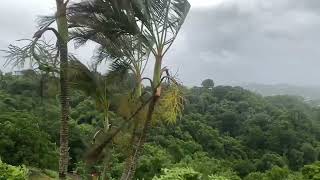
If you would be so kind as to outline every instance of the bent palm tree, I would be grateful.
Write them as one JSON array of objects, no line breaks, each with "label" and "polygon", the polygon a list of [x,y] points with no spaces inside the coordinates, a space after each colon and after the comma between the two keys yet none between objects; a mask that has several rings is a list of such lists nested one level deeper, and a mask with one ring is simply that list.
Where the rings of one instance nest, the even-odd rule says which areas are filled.
[{"label": "bent palm tree", "polygon": [[[114,34],[111,29],[105,30],[109,26],[119,25],[118,32],[129,32],[130,37],[137,38],[136,40],[145,46],[155,57],[153,80],[146,78],[141,79],[147,79],[151,82],[152,92],[152,96],[148,102],[148,110],[142,133],[139,136],[139,140],[135,146],[134,155],[130,163],[123,174],[122,179],[132,179],[134,174],[138,158],[143,146],[152,121],[156,105],[161,96],[161,82],[166,79],[174,81],[171,75],[163,76],[163,72],[167,72],[162,67],[163,58],[172,45],[188,13],[190,6],[187,0],[148,0],[116,1],[95,0],[90,3],[84,4],[77,4],[76,8],[72,8],[73,18],[71,14],[70,19],[74,19],[76,26],[80,27],[77,36],[85,43],[88,39],[99,43],[107,50],[107,54],[113,56],[115,53],[117,58],[130,57],[125,53],[130,51],[125,51],[131,46],[119,46],[118,42],[128,37],[128,33]],[[112,139],[121,130],[117,130],[101,144],[92,151],[91,156],[97,155]],[[110,43],[112,47],[120,47],[118,53],[110,52]],[[112,6],[117,7],[115,12]],[[79,18],[83,20],[78,21]]]},{"label": "bent palm tree", "polygon": [[[184,21],[190,9],[190,5],[187,0],[144,0],[143,5],[144,11],[147,17],[148,17],[146,22],[141,25],[145,27],[141,34],[147,39],[151,41],[155,42],[153,46],[150,46],[151,51],[155,57],[155,61],[153,73],[152,88],[152,101],[150,102],[146,120],[144,126],[143,130],[138,142],[135,147],[133,159],[129,168],[127,168],[123,174],[121,179],[124,180],[133,179],[135,172],[137,161],[139,156],[141,152],[146,139],[147,134],[151,126],[151,123],[155,109],[155,107],[161,95],[161,83],[163,79],[167,78],[170,80],[174,80],[169,76],[162,76],[163,72],[162,65],[163,58],[168,51],[172,45],[177,36]],[[149,46],[152,43],[148,43]]]},{"label": "bent palm tree", "polygon": [[[102,122],[103,128],[98,130],[95,134],[93,138],[93,143],[96,143],[99,137],[103,136],[109,131],[110,125],[109,116],[110,98],[111,94],[110,89],[110,81],[114,80],[113,78],[109,78],[109,76],[101,75],[94,67],[92,71],[86,66],[79,61],[75,59],[70,61],[70,78],[71,86],[86,93],[89,96],[93,98],[96,104],[97,110],[103,113],[104,117]],[[104,157],[102,179],[105,179],[106,171],[110,157],[110,148],[105,146],[103,157]],[[113,67],[118,66],[114,69],[119,72],[119,68],[123,68],[125,72],[127,68],[126,64],[118,64],[111,66]]]}]

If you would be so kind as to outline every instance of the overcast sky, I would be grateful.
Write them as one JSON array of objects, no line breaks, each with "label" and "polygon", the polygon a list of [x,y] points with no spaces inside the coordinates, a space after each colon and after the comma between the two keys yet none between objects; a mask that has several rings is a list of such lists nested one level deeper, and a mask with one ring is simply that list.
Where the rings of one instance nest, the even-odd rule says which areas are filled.
[{"label": "overcast sky", "polygon": [[[260,83],[269,84],[285,83],[299,85],[320,85],[320,0],[190,0],[193,7],[174,45],[165,60],[165,64],[174,72],[178,72],[180,79],[187,85],[198,85],[204,78],[210,78],[220,84]],[[35,19],[37,15],[45,15],[54,13],[54,0],[14,0],[14,1],[0,1],[0,49],[4,49],[11,43],[18,39],[31,37],[35,29]],[[88,60],[91,55],[92,46],[75,51],[84,60]]]}]

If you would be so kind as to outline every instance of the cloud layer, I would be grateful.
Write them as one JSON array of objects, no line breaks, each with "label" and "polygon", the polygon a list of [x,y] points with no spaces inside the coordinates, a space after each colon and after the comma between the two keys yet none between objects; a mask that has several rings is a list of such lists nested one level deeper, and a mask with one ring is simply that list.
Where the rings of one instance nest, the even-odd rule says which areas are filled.
[{"label": "cloud layer", "polygon": [[[284,83],[303,85],[320,85],[320,53],[319,49],[320,35],[320,0],[221,0],[221,2],[210,6],[195,6],[190,13],[177,40],[165,60],[166,65],[179,74],[179,78],[187,85],[199,85],[204,78],[211,78],[219,84],[235,84],[253,82],[269,84]],[[41,14],[49,14],[53,12],[54,6],[53,0],[20,0],[19,3],[7,1],[1,2],[0,11],[1,34],[0,43],[0,49],[4,48],[10,43],[17,39],[31,37],[35,29],[35,16]],[[86,59],[90,58],[92,46],[88,49],[81,49],[80,56]]]},{"label": "cloud layer", "polygon": [[220,83],[243,83],[248,82],[269,83],[311,84],[320,85],[320,72],[318,68],[320,65],[320,53],[318,44],[320,39],[318,33],[320,29],[320,1],[316,0],[303,1],[299,0],[226,0],[225,2],[213,7],[205,8],[197,8],[192,10],[185,24],[178,40],[171,53],[167,63],[174,65],[174,69],[179,67],[180,78],[187,84],[199,84],[203,78],[211,78]]}]

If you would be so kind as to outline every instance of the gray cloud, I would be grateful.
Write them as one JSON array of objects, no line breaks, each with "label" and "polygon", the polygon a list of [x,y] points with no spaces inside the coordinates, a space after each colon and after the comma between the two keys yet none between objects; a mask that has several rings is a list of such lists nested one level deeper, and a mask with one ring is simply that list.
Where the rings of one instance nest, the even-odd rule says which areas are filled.
[{"label": "gray cloud", "polygon": [[320,53],[318,50],[318,43],[320,39],[318,35],[320,28],[320,14],[317,10],[320,6],[320,1],[314,0],[300,1],[302,0],[257,0],[253,1],[245,0],[229,0],[224,3],[214,7],[203,9],[198,9],[192,10],[187,20],[181,33],[182,38],[178,39],[175,47],[169,56],[167,64],[170,64],[169,60],[174,61],[174,68],[180,67],[180,78],[187,84],[199,84],[203,78],[211,78],[220,83],[240,83],[249,82],[272,83],[309,84],[319,85],[320,73],[318,69],[320,65]]},{"label": "gray cloud", "polygon": [[[225,2],[215,6],[202,8],[198,7],[192,9],[174,45],[165,60],[165,64],[174,72],[178,71],[179,77],[186,85],[197,85],[205,78],[211,78],[221,84],[254,82],[271,84],[278,83],[303,84],[320,85],[320,59],[320,54],[318,42],[320,42],[320,0],[225,0]],[[3,49],[6,44],[20,38],[30,37],[35,29],[35,15],[52,13],[52,0],[30,0],[30,5],[23,0],[19,0],[22,4],[9,8],[18,3],[1,2],[0,11],[1,34],[0,39],[0,49]],[[91,56],[92,44],[89,49],[83,48],[77,51],[85,62]],[[7,7],[2,6],[4,3]]]}]

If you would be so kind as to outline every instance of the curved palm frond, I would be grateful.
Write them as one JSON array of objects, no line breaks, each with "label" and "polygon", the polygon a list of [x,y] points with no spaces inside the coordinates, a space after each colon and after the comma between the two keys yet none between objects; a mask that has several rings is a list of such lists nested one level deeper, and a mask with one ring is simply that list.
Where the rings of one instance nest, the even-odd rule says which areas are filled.
[{"label": "curved palm frond", "polygon": [[26,63],[29,63],[32,68],[51,73],[55,73],[59,71],[59,64],[58,55],[59,53],[55,45],[53,45],[41,40],[36,41],[27,39],[21,39],[23,40],[18,40],[18,42],[27,44],[25,46],[9,45],[8,49],[6,50],[0,50],[5,53],[4,59],[6,60],[5,65],[11,65],[14,67],[22,68],[25,67]]},{"label": "curved palm frond", "polygon": [[80,46],[84,44],[89,40],[97,43],[101,46],[98,51],[98,60],[100,61],[108,59],[127,62],[130,64],[130,68],[135,74],[139,74],[141,76],[150,53],[148,47],[143,43],[141,43],[141,22],[146,22],[146,17],[143,12],[142,6],[143,4],[141,0],[134,0],[130,1],[126,0],[93,0],[77,3],[69,6],[69,17],[70,21],[75,27],[72,32],[72,38],[76,41],[76,45]]},{"label": "curved palm frond", "polygon": [[75,27],[75,33],[82,35],[82,39],[88,40],[95,36],[99,36],[99,34],[107,35],[108,39],[115,39],[121,35],[128,34],[137,34],[139,31],[138,27],[135,22],[135,15],[140,13],[138,8],[131,8],[136,6],[135,1],[121,0],[90,0],[88,1],[84,1],[77,3],[71,4],[68,8],[68,18],[71,26]]},{"label": "curved palm frond", "polygon": [[56,18],[54,15],[49,16],[51,15],[47,16],[39,16],[37,19],[38,28],[40,29],[44,29],[44,28],[48,27],[55,22]]},{"label": "curved palm frond", "polygon": [[93,96],[95,99],[98,95],[96,94],[99,93],[100,85],[100,80],[98,75],[97,72],[90,71],[90,69],[85,65],[78,60],[74,59],[73,59],[69,61],[69,76],[70,84],[71,86],[84,92],[88,95]]}]

